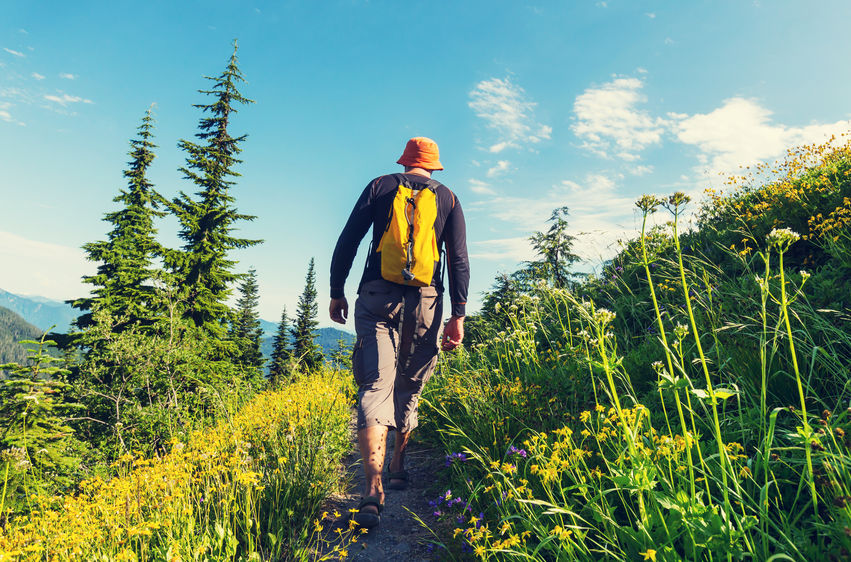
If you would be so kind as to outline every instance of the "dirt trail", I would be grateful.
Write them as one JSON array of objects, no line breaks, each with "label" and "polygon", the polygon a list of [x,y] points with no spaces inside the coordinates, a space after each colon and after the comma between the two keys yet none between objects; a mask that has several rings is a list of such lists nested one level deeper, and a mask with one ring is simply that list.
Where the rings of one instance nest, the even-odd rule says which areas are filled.
[{"label": "dirt trail", "polygon": [[[438,551],[430,552],[427,542],[432,535],[416,521],[411,512],[417,515],[423,520],[429,523],[433,509],[429,507],[430,494],[435,496],[432,486],[443,461],[438,451],[412,441],[407,448],[406,467],[410,476],[410,484],[406,490],[392,490],[387,488],[386,468],[393,453],[395,434],[391,429],[388,436],[384,478],[385,488],[385,505],[380,525],[359,538],[357,543],[348,546],[348,560],[358,562],[409,561],[414,562],[439,560]],[[332,513],[335,509],[343,516],[326,527],[325,535],[329,541],[336,536],[335,529],[348,527],[350,514],[348,510],[357,508],[364,486],[364,477],[357,445],[353,440],[351,453],[343,460],[349,482],[345,493],[330,497],[327,510]],[[333,542],[323,546],[323,554],[332,551]]]}]

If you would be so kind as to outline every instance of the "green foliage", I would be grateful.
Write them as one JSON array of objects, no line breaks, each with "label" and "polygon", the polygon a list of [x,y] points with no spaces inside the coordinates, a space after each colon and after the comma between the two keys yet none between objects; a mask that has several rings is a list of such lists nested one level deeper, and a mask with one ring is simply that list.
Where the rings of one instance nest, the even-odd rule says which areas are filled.
[{"label": "green foliage", "polygon": [[257,373],[251,378],[259,380],[262,375],[262,368],[264,361],[260,348],[260,343],[262,332],[258,309],[259,297],[259,290],[257,282],[256,271],[251,267],[240,285],[240,296],[231,329],[230,337],[235,341],[239,352],[235,361],[247,371]]},{"label": "green foliage", "polygon": [[213,336],[221,338],[225,336],[230,311],[226,302],[231,293],[231,286],[239,277],[233,271],[236,262],[227,256],[231,250],[254,246],[262,241],[233,237],[232,233],[238,221],[252,221],[254,216],[239,213],[234,206],[235,199],[230,192],[235,183],[232,179],[241,175],[233,169],[240,161],[237,157],[241,151],[240,144],[247,136],[232,137],[229,131],[230,122],[237,111],[236,104],[253,103],[238,91],[237,85],[245,80],[237,65],[236,46],[234,42],[234,50],[224,72],[216,78],[207,78],[213,82],[211,90],[199,90],[214,99],[208,104],[197,104],[204,115],[199,121],[198,143],[181,139],[178,146],[187,153],[186,164],[180,171],[198,188],[195,200],[184,192],[167,205],[180,223],[179,237],[183,242],[181,250],[165,252],[165,260],[171,270],[180,289],[184,315]]},{"label": "green foliage", "polygon": [[228,359],[223,359],[223,350],[230,349],[230,356],[236,351],[233,345],[229,348],[177,314],[149,329],[130,328],[116,333],[113,326],[124,324],[96,310],[95,323],[88,336],[101,342],[96,353],[90,353],[80,366],[75,386],[79,397],[86,407],[85,419],[80,422],[80,433],[95,445],[101,460],[111,460],[128,451],[142,451],[149,453],[159,450],[171,439],[184,437],[194,427],[229,411],[251,394],[256,369],[249,367],[240,367]]},{"label": "green foliage", "polygon": [[149,325],[155,321],[156,309],[154,281],[162,276],[153,266],[153,259],[161,250],[155,239],[154,219],[165,215],[158,208],[161,197],[157,194],[147,176],[148,169],[154,158],[153,119],[150,108],[146,113],[139,128],[138,137],[130,142],[131,146],[129,167],[124,173],[129,186],[113,199],[124,206],[118,211],[107,213],[104,220],[113,226],[106,240],[88,243],[83,246],[88,260],[99,263],[96,275],[83,277],[83,281],[93,286],[92,296],[71,301],[74,307],[84,312],[75,322],[76,327],[84,329],[93,323],[92,310],[96,307],[112,316],[123,318],[123,323],[113,327],[117,332],[133,325]]},{"label": "green foliage", "polygon": [[306,276],[304,289],[298,300],[296,314],[295,323],[292,329],[293,354],[299,366],[307,370],[315,369],[323,363],[322,349],[316,342],[318,322],[318,312],[317,293],[315,283],[314,259],[311,258]]},{"label": "green foliage", "polygon": [[82,449],[66,419],[78,410],[79,406],[70,400],[70,386],[63,380],[68,371],[63,368],[63,360],[46,354],[46,348],[55,343],[42,337],[39,341],[28,340],[20,343],[29,346],[26,364],[10,363],[0,365],[0,369],[9,372],[8,378],[0,381],[0,474],[4,474],[3,497],[0,501],[0,521],[6,516],[6,512],[16,513],[25,510],[30,495],[36,493],[52,493],[68,488],[78,475],[79,455]]},{"label": "green foliage", "polygon": [[283,381],[288,380],[295,367],[292,348],[290,343],[291,333],[290,321],[287,315],[286,306],[282,311],[281,319],[278,325],[277,331],[273,339],[273,347],[271,356],[270,377],[273,386],[279,386]]},{"label": "green foliage", "polygon": [[337,370],[344,371],[350,370],[352,366],[352,356],[353,346],[342,337],[337,340],[337,345],[330,357],[331,367]]}]

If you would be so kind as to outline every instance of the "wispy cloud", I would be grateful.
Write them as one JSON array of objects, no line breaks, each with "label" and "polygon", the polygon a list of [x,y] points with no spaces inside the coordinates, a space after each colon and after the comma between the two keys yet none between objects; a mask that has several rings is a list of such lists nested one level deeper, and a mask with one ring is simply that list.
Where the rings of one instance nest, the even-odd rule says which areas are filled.
[{"label": "wispy cloud", "polygon": [[510,162],[506,160],[499,160],[496,165],[492,167],[487,170],[486,174],[488,178],[493,178],[503,174],[510,169]]},{"label": "wispy cloud", "polygon": [[646,16],[651,19],[655,19],[656,18],[656,14],[652,12],[647,12],[649,13],[645,13]]},{"label": "wispy cloud", "polygon": [[528,237],[520,237],[506,238],[478,241],[474,241],[470,243],[470,258],[478,260],[497,261],[504,261],[514,263],[518,263],[531,260],[534,256],[534,252],[530,244]]},{"label": "wispy cloud", "polygon": [[494,154],[509,148],[520,148],[525,145],[534,144],[550,138],[552,131],[550,126],[536,122],[534,118],[535,103],[527,99],[525,91],[509,79],[493,78],[479,82],[469,94],[470,100],[469,105],[476,115],[484,120],[488,128],[495,130],[497,134],[496,142],[490,145],[488,150]]},{"label": "wispy cloud", "polygon": [[12,114],[10,110],[13,107],[11,103],[7,102],[0,101],[0,121],[16,124],[21,126],[25,126],[25,123],[15,118]]},{"label": "wispy cloud", "polygon": [[30,76],[36,80],[44,80],[45,78],[45,76],[40,74],[36,72],[33,72]]},{"label": "wispy cloud", "polygon": [[629,168],[629,173],[636,176],[641,176],[652,173],[654,170],[653,166],[642,165],[638,165],[633,167]]},{"label": "wispy cloud", "polygon": [[602,86],[589,88],[577,97],[574,103],[575,122],[571,128],[575,135],[584,141],[583,147],[601,156],[608,158],[614,156],[627,161],[633,161],[639,159],[638,153],[648,146],[659,143],[665,130],[666,123],[664,119],[653,117],[646,111],[638,108],[638,104],[645,102],[647,98],[640,92],[644,85],[642,79],[631,77],[618,77]]},{"label": "wispy cloud", "polygon": [[69,104],[79,103],[91,104],[95,103],[91,100],[87,99],[77,96],[73,96],[65,93],[61,93],[61,95],[43,95],[44,99],[54,102],[66,108]]},{"label": "wispy cloud", "polygon": [[488,183],[477,179],[469,179],[469,185],[472,192],[481,195],[491,195],[495,194],[494,190],[490,186]]},{"label": "wispy cloud", "polygon": [[4,47],[4,51],[12,55],[18,57],[23,58],[27,55],[19,51],[16,51],[12,49]]},{"label": "wispy cloud", "polygon": [[78,77],[77,76],[73,74],[69,73],[61,73],[60,72],[59,77],[63,79],[74,80]]}]

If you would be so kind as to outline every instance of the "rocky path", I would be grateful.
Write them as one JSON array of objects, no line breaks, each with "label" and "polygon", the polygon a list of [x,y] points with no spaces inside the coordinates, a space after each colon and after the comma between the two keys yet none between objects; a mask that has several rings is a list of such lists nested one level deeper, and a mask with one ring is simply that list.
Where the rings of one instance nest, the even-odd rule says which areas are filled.
[{"label": "rocky path", "polygon": [[[437,551],[432,552],[427,542],[433,535],[414,518],[414,513],[426,522],[430,522],[432,510],[427,503],[437,494],[433,488],[434,476],[441,467],[443,461],[438,451],[412,441],[409,445],[406,456],[406,467],[410,476],[410,484],[406,490],[391,490],[386,488],[387,481],[385,472],[385,505],[380,525],[359,538],[356,543],[348,545],[348,560],[357,562],[410,561],[414,562],[438,560]],[[345,492],[331,497],[327,509],[332,514],[335,510],[342,515],[326,526],[324,533],[327,542],[323,547],[323,555],[333,550],[336,529],[348,529],[350,510],[358,507],[364,485],[364,477],[356,442],[352,442],[352,450],[343,462],[347,473],[342,477],[349,480]],[[385,467],[390,460],[395,439],[395,432],[389,431]]]}]

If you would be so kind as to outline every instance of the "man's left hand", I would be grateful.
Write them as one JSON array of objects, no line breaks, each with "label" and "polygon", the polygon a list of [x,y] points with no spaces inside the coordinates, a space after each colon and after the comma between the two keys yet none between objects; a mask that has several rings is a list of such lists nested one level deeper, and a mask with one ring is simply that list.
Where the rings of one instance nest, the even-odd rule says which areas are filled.
[{"label": "man's left hand", "polygon": [[344,296],[343,298],[331,299],[329,310],[330,318],[335,322],[345,325],[348,314],[348,303]]}]

